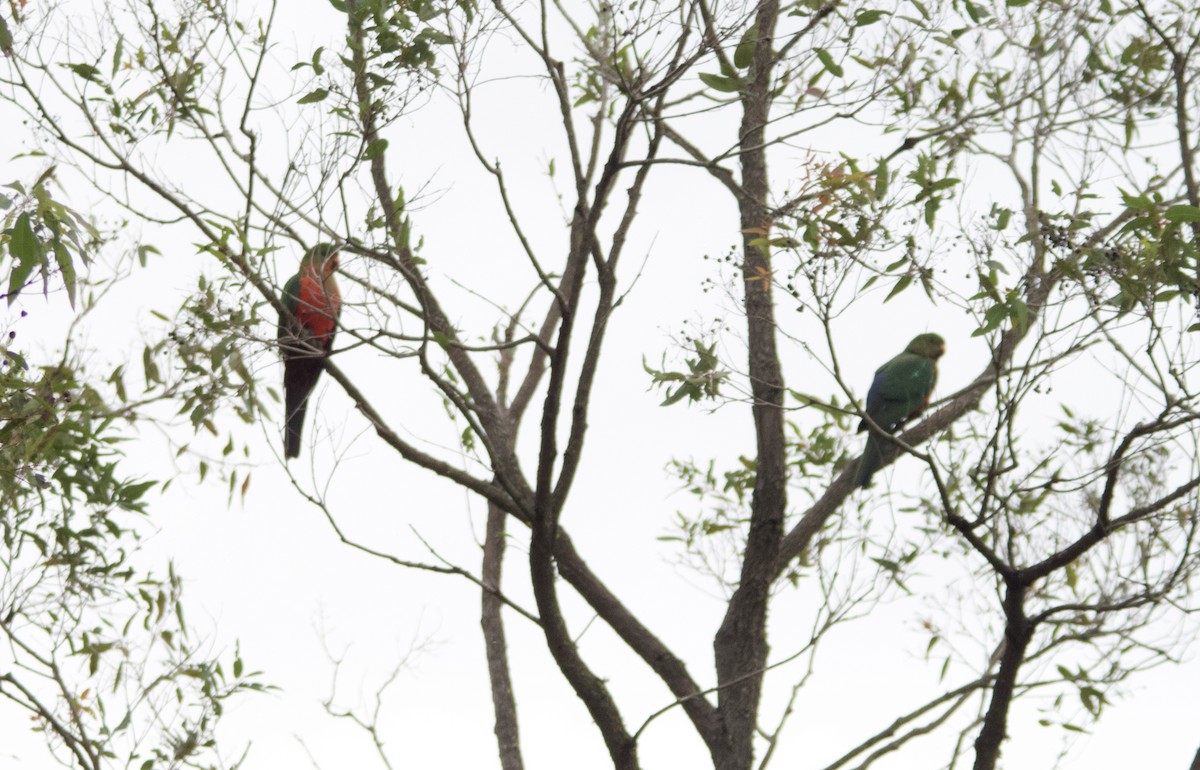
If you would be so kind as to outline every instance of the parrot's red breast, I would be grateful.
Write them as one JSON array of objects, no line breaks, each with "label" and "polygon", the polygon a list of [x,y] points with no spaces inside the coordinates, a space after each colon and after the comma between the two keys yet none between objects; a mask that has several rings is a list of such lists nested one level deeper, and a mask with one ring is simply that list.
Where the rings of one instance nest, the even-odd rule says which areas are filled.
[{"label": "parrot's red breast", "polygon": [[335,328],[340,309],[340,295],[335,282],[329,278],[324,280],[316,269],[309,269],[301,276],[299,296],[295,314],[298,321],[323,345],[328,341]]}]

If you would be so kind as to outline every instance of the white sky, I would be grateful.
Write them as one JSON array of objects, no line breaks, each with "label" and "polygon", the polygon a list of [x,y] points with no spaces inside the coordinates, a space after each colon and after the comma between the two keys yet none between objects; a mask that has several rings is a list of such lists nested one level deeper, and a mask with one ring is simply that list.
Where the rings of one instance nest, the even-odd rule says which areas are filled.
[{"label": "white sky", "polygon": [[[226,508],[224,486],[184,476],[152,507],[148,562],[170,557],[187,581],[186,600],[192,621],[219,651],[240,643],[243,658],[280,692],[240,697],[223,723],[221,737],[231,755],[250,742],[248,769],[309,767],[308,751],[322,768],[378,767],[366,736],[320,711],[333,672],[321,641],[346,658],[337,705],[358,707],[414,645],[419,647],[385,697],[380,726],[397,768],[497,768],[489,691],[478,624],[479,592],[465,580],[400,569],[341,546],[319,511],[300,500],[277,461],[278,425],[248,434],[256,466],[246,499]],[[724,607],[694,574],[674,566],[672,545],[655,540],[690,502],[663,469],[672,457],[716,458],[727,466],[753,447],[746,406],[661,408],[642,368],[642,357],[655,364],[685,322],[704,323],[721,314],[737,329],[740,317],[703,290],[703,279],[720,277],[697,257],[724,253],[736,236],[736,218],[723,194],[697,171],[664,171],[647,190],[636,235],[624,258],[627,269],[650,254],[641,277],[614,320],[593,407],[587,454],[564,520],[584,558],[705,684],[712,684],[711,641]],[[305,487],[328,485],[328,501],[348,534],[403,558],[433,562],[413,529],[449,560],[477,572],[484,510],[479,501],[399,459],[375,442],[344,396],[326,380],[318,387],[305,429],[305,451],[291,467]],[[919,600],[899,600],[834,633],[825,642],[772,767],[819,769],[934,691],[942,659],[922,660],[927,638],[918,625],[930,610]],[[513,244],[490,208],[493,191],[465,153],[448,110],[435,104],[393,128],[392,154],[410,191],[427,178],[443,194],[415,217],[435,281],[454,298],[463,318],[481,317],[444,277],[465,275],[472,288],[521,296],[529,281],[512,281]],[[1200,666],[1190,661],[1137,676],[1090,736],[1079,737],[1064,767],[1111,770],[1139,767],[1185,770],[1200,742]],[[611,767],[584,708],[552,666],[539,631],[513,613],[505,614],[527,768]],[[863,393],[874,369],[920,331],[937,330],[949,340],[938,391],[945,396],[977,374],[987,350],[952,309],[933,309],[912,293],[845,319],[844,374]],[[146,233],[165,255],[131,278],[85,334],[99,348],[94,367],[140,350],[139,329],[154,327],[150,309],[169,312],[198,270],[191,235]],[[491,151],[502,154],[526,202],[524,215],[547,223],[546,247],[562,237],[544,168],[554,150],[524,122],[512,119],[512,97],[498,90],[478,103]],[[665,689],[564,589],[569,621],[590,664],[608,680],[631,727],[671,700]],[[1062,730],[1037,726],[1042,703],[1033,698],[1014,707],[1003,761],[1008,768],[1050,768],[1061,748]],[[385,402],[410,434],[432,444],[453,445],[456,437],[428,389],[409,377],[397,379]],[[654,722],[639,748],[645,768],[703,767],[708,755],[677,710]],[[52,768],[12,707],[0,703],[0,770]],[[808,629],[811,595],[785,591],[772,612],[772,659],[789,655]],[[324,1],[289,2],[284,47],[310,51],[330,12]],[[530,609],[522,528],[513,523],[504,589]],[[946,755],[937,736],[875,766],[884,770],[938,767]],[[833,390],[797,349],[784,351],[789,386],[815,394]],[[129,455],[152,478],[170,474],[160,438],[148,435]],[[803,664],[793,664],[773,678],[764,701],[764,725],[777,715]],[[24,299],[50,346],[66,304]],[[339,363],[354,377],[393,377],[386,365],[360,352]],[[934,567],[908,584],[940,598],[945,578]],[[4,158],[0,182],[29,174],[37,161],[9,162]],[[270,352],[256,360],[264,382],[277,383],[282,373]],[[914,462],[885,472],[886,483],[914,484]],[[911,526],[911,514],[878,512],[878,527]],[[1081,406],[1104,410],[1103,394],[1080,393]],[[829,136],[817,151],[834,152],[844,137]],[[4,137],[21,132],[5,114]],[[779,314],[792,312],[781,294]]]}]

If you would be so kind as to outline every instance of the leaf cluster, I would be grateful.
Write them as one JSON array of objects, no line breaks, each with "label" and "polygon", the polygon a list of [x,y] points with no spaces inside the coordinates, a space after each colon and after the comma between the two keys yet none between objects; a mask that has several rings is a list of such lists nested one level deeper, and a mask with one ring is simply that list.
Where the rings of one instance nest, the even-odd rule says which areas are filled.
[{"label": "leaf cluster", "polygon": [[693,340],[693,349],[697,356],[685,360],[687,371],[656,370],[643,361],[643,368],[652,378],[652,386],[659,386],[671,383],[679,383],[673,387],[668,386],[668,392],[661,405],[666,406],[676,403],[686,398],[691,402],[717,398],[720,394],[720,384],[729,377],[729,372],[721,368],[719,359],[715,353],[716,343],[705,345],[699,340]]},{"label": "leaf cluster", "polygon": [[[10,193],[0,193],[0,211],[4,212],[0,234],[0,256],[8,256],[7,302],[10,307],[20,294],[40,277],[44,294],[49,294],[52,277],[60,282],[67,293],[71,306],[75,306],[78,265],[87,263],[88,256],[99,240],[97,229],[83,216],[52,197],[50,187],[57,184],[54,166],[50,166],[28,187],[19,181],[13,181],[5,186]],[[5,267],[0,262],[0,272]]]}]

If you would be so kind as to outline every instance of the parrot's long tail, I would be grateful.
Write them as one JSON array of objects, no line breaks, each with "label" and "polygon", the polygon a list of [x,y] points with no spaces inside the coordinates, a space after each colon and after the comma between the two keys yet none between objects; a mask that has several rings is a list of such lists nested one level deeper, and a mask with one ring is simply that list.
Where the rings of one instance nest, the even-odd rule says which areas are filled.
[{"label": "parrot's long tail", "polygon": [[857,487],[866,488],[870,486],[872,477],[879,468],[882,461],[882,453],[881,448],[874,435],[869,434],[861,457],[859,461],[855,482]]},{"label": "parrot's long tail", "polygon": [[291,358],[285,362],[284,384],[285,396],[285,458],[290,459],[298,457],[301,444],[301,436],[309,397],[323,368],[323,361],[320,357],[310,356]]},{"label": "parrot's long tail", "polygon": [[290,459],[298,457],[301,444],[301,435],[307,404],[307,398],[294,406],[289,403],[285,431],[285,458]]}]

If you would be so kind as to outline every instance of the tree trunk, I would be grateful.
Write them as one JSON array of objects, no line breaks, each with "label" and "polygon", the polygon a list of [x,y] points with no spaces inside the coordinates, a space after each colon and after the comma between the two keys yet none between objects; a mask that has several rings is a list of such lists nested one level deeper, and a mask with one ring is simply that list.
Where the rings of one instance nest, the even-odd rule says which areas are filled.
[{"label": "tree trunk", "polygon": [[719,689],[719,708],[725,734],[725,750],[715,758],[718,770],[749,770],[753,761],[753,746],[764,671],[769,649],[766,637],[766,618],[775,562],[782,537],[786,494],[786,467],[784,447],[783,380],[777,350],[773,306],[770,257],[768,249],[750,243],[769,236],[771,221],[768,205],[769,185],[764,133],[771,108],[772,41],[778,12],[778,3],[770,0],[759,7],[756,18],[758,44],[741,96],[743,111],[739,140],[743,195],[739,202],[743,242],[744,308],[748,322],[749,370],[753,400],[757,466],[749,530],[740,579],[714,643]]},{"label": "tree trunk", "polygon": [[995,770],[1007,729],[1007,715],[1013,699],[1017,674],[1022,663],[1033,632],[1033,626],[1025,615],[1023,605],[1026,586],[1011,578],[1007,582],[1003,607],[1006,617],[1005,644],[992,693],[992,699],[984,719],[983,726],[975,742],[976,756],[974,770]]},{"label": "tree trunk", "polygon": [[495,716],[495,731],[502,770],[523,770],[523,762],[520,750],[517,714],[507,659],[507,649],[501,613],[502,603],[496,592],[500,590],[503,554],[505,547],[505,532],[506,514],[496,504],[489,502],[482,570],[483,584],[481,620]]}]

